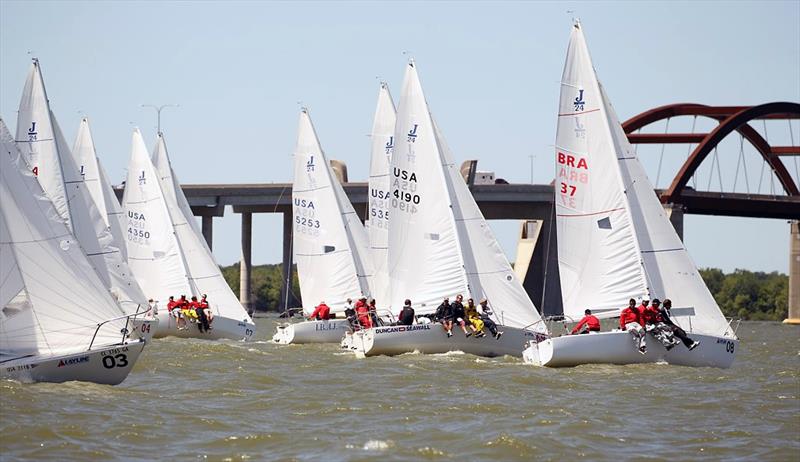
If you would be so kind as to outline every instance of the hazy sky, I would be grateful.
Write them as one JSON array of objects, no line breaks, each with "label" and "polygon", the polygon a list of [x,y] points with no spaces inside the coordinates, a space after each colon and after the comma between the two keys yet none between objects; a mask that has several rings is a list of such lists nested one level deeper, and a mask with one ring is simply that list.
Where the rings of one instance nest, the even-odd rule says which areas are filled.
[{"label": "hazy sky", "polygon": [[[46,2],[1,0],[0,5],[0,114],[14,130],[19,99],[32,54],[40,59],[52,107],[69,140],[74,139],[81,114],[89,116],[101,159],[115,184],[124,178],[133,126],[140,126],[152,145],[155,133],[155,113],[138,105],[180,103],[162,113],[162,123],[175,171],[183,183],[289,182],[300,100],[309,107],[327,156],[347,161],[352,180],[365,180],[368,171],[369,135],[380,77],[387,81],[397,98],[407,56],[415,57],[428,101],[458,161],[478,157],[480,170],[490,170],[512,182],[530,182],[533,155],[533,182],[550,183],[554,170],[552,158],[559,84],[572,17],[580,16],[597,71],[622,120],[662,104],[685,102],[724,105],[741,105],[780,101],[800,101],[800,2],[277,2]],[[685,225],[686,244],[699,266],[788,271],[789,226],[786,221],[688,216]],[[731,139],[718,153],[720,168],[712,171],[708,160],[697,179],[697,189],[735,190],[770,191],[776,184],[749,147],[740,152],[738,139]],[[254,216],[254,263],[279,262],[281,258],[280,216]],[[664,187],[687,155],[687,146],[639,150],[652,181]],[[215,219],[214,250],[220,263],[229,264],[239,259],[240,218],[229,210],[223,219]],[[772,141],[800,140],[800,124],[755,124]],[[502,244],[509,254],[515,252],[516,222],[492,222]],[[691,119],[673,122],[670,131],[690,131]],[[785,161],[797,182],[800,169],[795,159]],[[700,120],[695,130],[711,128]],[[741,158],[747,169],[736,168]]]}]

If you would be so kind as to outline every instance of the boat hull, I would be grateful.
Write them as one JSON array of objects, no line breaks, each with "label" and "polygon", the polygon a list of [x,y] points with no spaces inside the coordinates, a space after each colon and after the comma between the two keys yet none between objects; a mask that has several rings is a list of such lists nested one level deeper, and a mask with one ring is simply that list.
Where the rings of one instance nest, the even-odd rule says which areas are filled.
[{"label": "boat hull", "polygon": [[154,338],[161,338],[169,336],[184,338],[196,338],[210,340],[228,339],[250,341],[255,334],[256,328],[254,322],[238,321],[230,318],[219,316],[215,316],[211,325],[212,329],[210,332],[200,332],[199,328],[197,323],[189,322],[186,323],[187,328],[182,330],[178,329],[176,319],[168,313],[160,312],[157,316],[159,321],[154,333]]},{"label": "boat hull", "polygon": [[321,321],[305,321],[297,323],[287,323],[278,325],[276,332],[272,338],[273,342],[280,344],[332,343],[340,343],[345,334],[351,330],[347,319],[332,319]]},{"label": "boat hull", "polygon": [[484,357],[496,357],[506,355],[520,357],[527,341],[544,338],[542,334],[526,330],[504,326],[497,326],[503,333],[499,340],[490,335],[480,338],[471,337],[467,338],[460,329],[453,329],[453,336],[448,338],[440,323],[431,324],[417,324],[410,326],[389,326],[369,329],[352,334],[349,345],[358,357],[385,355],[396,355],[413,352],[428,354],[438,354],[457,351]]},{"label": "boat hull", "polygon": [[116,385],[122,382],[128,375],[139,357],[147,342],[143,340],[137,340],[129,343],[108,346],[78,353],[47,357],[24,358],[3,363],[0,369],[0,378],[16,380],[27,383],[42,382],[60,383],[68,381],[81,381],[101,384]]},{"label": "boat hull", "polygon": [[523,358],[526,363],[542,366],[555,367],[570,367],[585,364],[616,364],[620,365],[631,364],[664,362],[674,365],[701,367],[729,368],[733,362],[740,343],[737,339],[692,333],[688,335],[701,343],[691,352],[682,344],[677,345],[668,352],[652,335],[647,334],[647,354],[638,353],[630,333],[623,331],[612,331],[602,333],[564,336],[547,339],[538,343],[530,343],[523,353]]}]

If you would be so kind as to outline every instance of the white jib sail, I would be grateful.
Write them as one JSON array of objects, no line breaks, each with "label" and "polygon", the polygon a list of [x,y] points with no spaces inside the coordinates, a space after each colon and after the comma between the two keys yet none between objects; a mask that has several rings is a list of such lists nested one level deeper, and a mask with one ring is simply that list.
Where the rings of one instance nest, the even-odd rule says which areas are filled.
[{"label": "white jib sail", "polygon": [[120,250],[124,259],[127,259],[127,252],[125,244],[125,235],[123,231],[122,210],[105,172],[98,157],[87,117],[82,117],[72,152],[79,166],[79,170],[90,194],[114,240],[114,246]]},{"label": "white jib sail", "polygon": [[390,202],[389,170],[394,144],[394,129],[396,121],[396,110],[387,83],[381,82],[377,106],[374,117],[371,135],[371,147],[368,201],[367,227],[370,248],[375,269],[371,287],[373,295],[380,305],[385,305],[391,299],[388,269],[388,233]]},{"label": "white jib sail", "polygon": [[563,75],[556,146],[556,202],[560,273],[565,314],[577,318],[586,307],[599,311],[600,317],[616,316],[630,297],[642,296],[673,299],[673,316],[686,328],[711,335],[733,335],[726,321],[669,221],[596,76],[580,25],[576,24],[572,31]]},{"label": "white jib sail", "polygon": [[369,278],[372,265],[369,259],[366,233],[341,186],[335,178],[320,144],[308,112],[304,109],[300,114],[297,140],[294,157],[293,210],[294,222],[292,247],[298,270],[304,312],[309,315],[322,300],[335,312],[343,311],[347,300],[370,295]]},{"label": "white jib sail", "polygon": [[[99,323],[123,315],[122,311],[98,276],[53,203],[44,191],[18,150],[4,122],[0,119],[0,281],[0,354],[15,357],[29,355],[49,355],[87,348]],[[122,340],[120,332],[127,322],[123,319],[110,322],[100,329],[95,340],[96,345],[112,344]]]},{"label": "white jib sail", "polygon": [[392,209],[389,218],[389,249],[392,301],[395,308],[402,306],[403,299],[410,298],[420,313],[431,313],[446,295],[452,299],[458,293],[477,301],[486,297],[504,325],[521,328],[530,327],[545,331],[535,307],[523,289],[473,198],[457,167],[442,135],[429,112],[414,62],[408,64],[399,106],[390,176]]},{"label": "white jib sail", "polygon": [[188,201],[172,168],[164,138],[163,133],[157,134],[157,142],[152,157],[153,164],[159,176],[164,194],[170,201],[175,200],[185,219],[198,235],[202,235],[202,231],[197,223],[197,221],[192,212]]},{"label": "white jib sail", "polygon": [[127,313],[134,313],[141,307],[146,307],[147,301],[137,285],[105,222],[103,215],[96,205],[74,157],[66,142],[53,113],[50,109],[42,76],[38,61],[34,60],[26,82],[18,113],[17,146],[26,158],[31,169],[82,247],[99,276],[107,285],[112,294],[121,304]]}]

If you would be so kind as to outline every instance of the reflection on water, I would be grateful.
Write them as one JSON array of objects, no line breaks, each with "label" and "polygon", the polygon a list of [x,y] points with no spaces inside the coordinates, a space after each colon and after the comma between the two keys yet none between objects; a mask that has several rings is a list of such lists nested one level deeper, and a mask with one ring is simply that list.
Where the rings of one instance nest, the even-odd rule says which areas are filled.
[{"label": "reflection on water", "polygon": [[798,460],[800,452],[800,328],[772,323],[743,323],[739,331],[743,343],[733,367],[727,370],[676,367],[667,365],[591,366],[555,370],[528,366],[513,358],[486,359],[464,354],[420,355],[358,359],[337,349],[337,345],[279,346],[267,342],[274,330],[273,319],[258,319],[258,342],[247,343],[160,339],[149,346],[126,382],[117,387],[78,383],[24,385],[9,381],[0,381],[0,460],[289,460],[552,460],[609,460],[651,458],[681,460]]}]

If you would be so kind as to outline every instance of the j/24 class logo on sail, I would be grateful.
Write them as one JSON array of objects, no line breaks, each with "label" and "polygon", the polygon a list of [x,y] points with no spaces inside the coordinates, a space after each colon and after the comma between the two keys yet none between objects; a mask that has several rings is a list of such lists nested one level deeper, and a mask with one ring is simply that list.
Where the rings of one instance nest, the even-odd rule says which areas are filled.
[{"label": "j/24 class logo on sail", "polygon": [[416,193],[418,185],[418,180],[415,172],[392,167],[392,173],[393,177],[392,182],[392,194],[391,203],[392,207],[403,212],[412,213],[417,213],[417,207],[421,202],[421,196]]},{"label": "j/24 class logo on sail", "polygon": [[585,104],[584,95],[584,89],[579,89],[579,91],[578,95],[574,100],[573,105],[574,103],[574,111],[584,111]]},{"label": "j/24 class logo on sail", "polygon": [[147,227],[147,222],[145,214],[128,210],[128,218],[127,237],[129,241],[144,245],[149,245],[151,234]]}]

